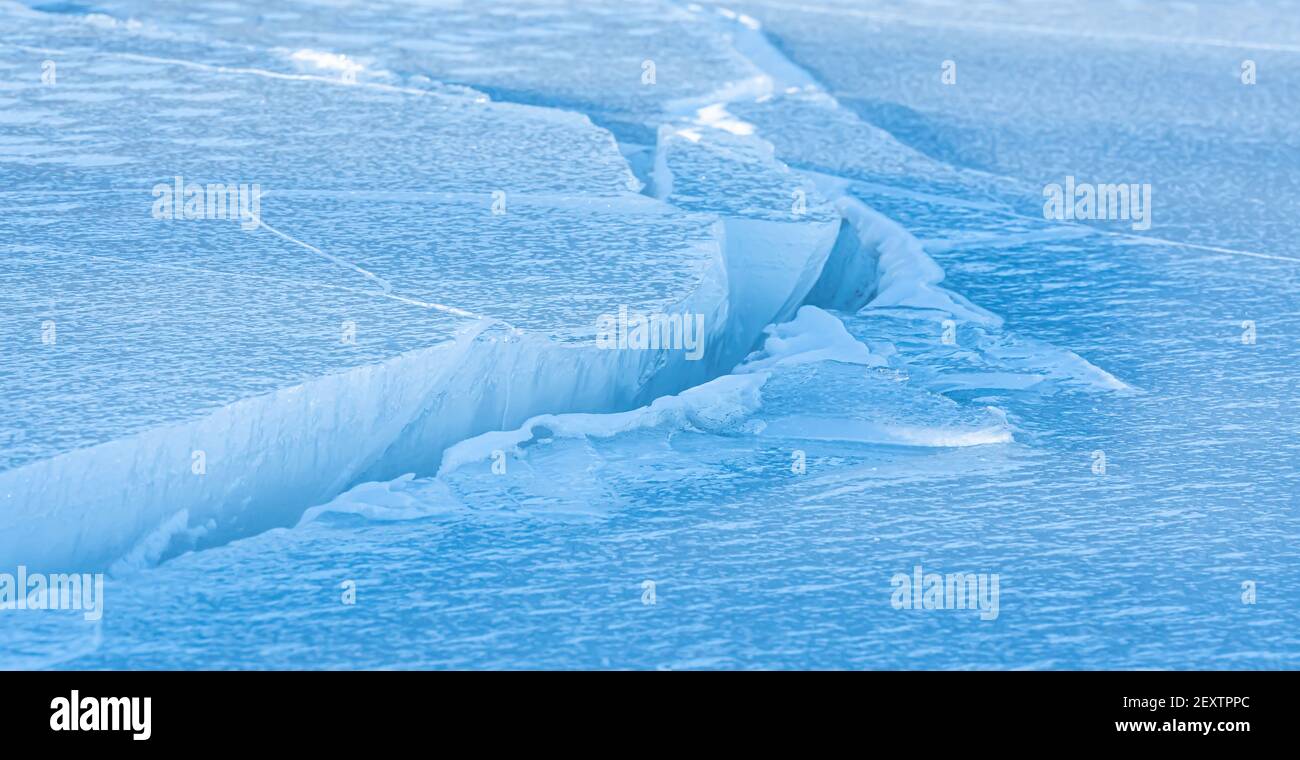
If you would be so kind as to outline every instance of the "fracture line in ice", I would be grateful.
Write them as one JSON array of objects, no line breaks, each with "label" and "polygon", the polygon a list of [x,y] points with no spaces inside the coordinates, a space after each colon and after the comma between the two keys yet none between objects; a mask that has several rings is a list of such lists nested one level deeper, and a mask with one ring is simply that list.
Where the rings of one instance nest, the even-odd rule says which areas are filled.
[{"label": "fracture line in ice", "polygon": [[1102,230],[1101,234],[1129,239],[1139,242],[1160,245],[1188,248],[1222,254],[1296,263],[1300,263],[1300,257],[1294,257],[1248,251],[1224,247],[1176,241],[1140,235]]},{"label": "fracture line in ice", "polygon": [[[341,258],[325,252],[319,248],[287,234],[267,224],[259,217],[255,217],[254,221],[258,227],[266,230],[274,235],[319,255],[340,266],[357,272],[374,282],[382,289],[385,294],[392,294],[392,286],[387,280],[357,265],[351,263]],[[466,313],[464,316],[473,316]]]},{"label": "fracture line in ice", "polygon": [[287,234],[268,225],[260,218],[255,219],[258,226],[287,241],[295,244],[315,253],[340,266],[357,272],[374,282],[382,289],[383,295],[394,300],[467,318],[485,320],[503,325],[517,333],[519,329],[504,320],[474,313],[460,308],[435,302],[424,301],[394,293],[392,286],[387,280],[361,267]]},{"label": "fracture line in ice", "polygon": [[[1228,255],[1300,263],[1300,257],[1250,251],[1226,247],[1172,240],[1145,235],[1140,235],[1095,227],[1077,222],[1056,222],[1054,228],[1040,233],[1029,233],[1012,237],[989,236],[985,237],[975,237],[959,240],[928,240],[923,244],[928,252],[941,251],[978,243],[984,245],[1014,245],[1039,239],[1058,239],[1073,235],[1083,237],[1092,234],[1124,239],[1156,246],[1180,247]],[[1001,210],[1009,218],[1022,219],[1035,222],[1043,222],[1043,218]],[[956,205],[977,205],[957,203]]]},{"label": "fracture line in ice", "polygon": [[[307,284],[291,278],[277,278],[266,275],[208,269],[203,267],[186,266],[158,263],[97,254],[91,254],[74,251],[50,250],[41,250],[44,253],[98,260],[167,271],[210,274],[218,278],[240,278],[249,280],[289,282]],[[320,283],[312,282],[311,286],[366,296],[380,297],[425,308],[431,307],[427,303],[388,293],[365,290],[329,283]]]},{"label": "fracture line in ice", "polygon": [[[326,283],[312,283],[317,286],[348,292],[383,297],[399,302],[463,317],[498,323],[518,333],[519,329],[503,319],[481,315],[464,309],[435,302],[425,301],[394,293],[391,284],[385,279],[365,269],[272,227],[259,217],[256,221],[258,226],[279,237],[319,255],[342,267],[355,271],[377,284],[382,290],[378,293]],[[213,270],[197,267],[190,267],[138,261],[109,256],[68,251],[49,251],[56,255],[68,255],[167,270],[206,273],[221,277],[239,277],[261,280],[273,279],[266,276]]]},{"label": "fracture line in ice", "polygon": [[974,236],[950,240],[927,240],[923,242],[926,252],[937,252],[975,244],[986,245],[1016,245],[1038,239],[1059,239],[1069,236],[1082,237],[1093,234],[1125,239],[1157,246],[1181,247],[1228,255],[1300,263],[1300,257],[1258,252],[1232,248],[1172,240],[1105,229],[1077,222],[1045,220],[1041,217],[1018,213],[1009,207],[1004,205],[948,196],[929,194],[803,169],[802,173],[814,179],[825,195],[834,195],[827,188],[851,183],[856,187],[877,194],[916,199],[928,203],[989,211],[1013,219],[1019,219],[1038,223],[1054,221],[1053,230],[1014,236]]},{"label": "fracture line in ice", "polygon": [[[416,479],[411,473],[391,480],[361,483],[327,503],[307,510],[297,524],[301,527],[329,513],[352,514],[379,521],[419,519],[446,512],[477,511],[475,492],[499,495],[493,502],[518,500],[518,505],[535,504],[549,513],[564,507],[547,497],[552,482],[547,475],[509,482],[474,465],[509,454],[527,473],[539,452],[543,462],[562,440],[599,440],[646,434],[655,429],[669,439],[680,431],[718,435],[720,441],[739,438],[845,442],[928,448],[954,448],[1012,443],[1015,435],[1004,414],[993,407],[979,424],[914,424],[885,411],[880,415],[826,415],[819,409],[792,410],[779,403],[765,405],[763,395],[773,386],[800,382],[801,368],[816,367],[833,376],[837,367],[884,368],[888,362],[851,334],[839,318],[815,307],[804,306],[791,321],[768,326],[763,347],[730,373],[627,412],[544,414],[531,417],[517,428],[484,433],[447,448],[435,476]],[[584,482],[603,480],[600,470],[578,462]],[[861,391],[869,391],[872,375],[853,370],[845,374],[862,377]],[[656,467],[653,458],[634,457],[635,467]],[[590,497],[564,493],[559,502]]]},{"label": "fracture line in ice", "polygon": [[[602,429],[612,429],[629,424],[637,427],[645,425],[649,420],[645,415],[647,410],[653,410],[652,415],[662,414],[671,419],[688,419],[691,424],[708,428],[716,424],[721,424],[743,415],[743,411],[758,401],[757,392],[766,373],[728,375],[674,397],[662,397],[638,414],[630,413],[603,415],[545,415],[534,420],[546,418],[554,425],[589,422]],[[692,103],[696,117],[702,123],[729,127],[729,131],[745,129],[745,123],[728,116],[725,107],[725,98],[771,91],[775,84],[771,76],[758,76],[736,85],[724,88],[719,92],[724,98],[723,103]],[[471,317],[476,315],[449,306],[424,302],[393,294],[391,285],[376,275],[329,254],[318,248],[272,228],[259,220],[259,224],[274,234],[338,264],[353,269],[377,284],[385,296],[413,304]],[[154,60],[158,62],[235,74],[247,74],[280,78],[323,82],[336,85],[341,84],[339,80],[301,75],[290,75],[256,69],[236,69],[210,66],[172,59],[152,59],[147,56],[136,56],[132,54],[120,54],[138,60]],[[489,436],[506,436],[499,442],[503,443],[522,434],[518,430],[485,434]],[[745,23],[745,28],[757,36],[763,45],[767,44],[755,27]],[[349,452],[356,448],[355,443],[339,441],[339,446]],[[355,467],[340,475],[339,483],[343,484],[356,469]],[[923,261],[911,260],[925,274],[928,270]],[[704,396],[711,396],[723,391],[722,396],[708,399],[708,403],[699,404],[692,401],[705,401]],[[268,398],[267,403],[274,408],[279,408],[278,399]],[[405,90],[384,85],[367,85],[398,91]],[[480,436],[476,441],[477,446],[491,441]],[[417,89],[413,94],[424,95],[437,94]],[[404,379],[409,373],[393,372]],[[448,457],[456,447],[443,451]],[[210,504],[206,504],[210,512],[218,511]],[[383,452],[374,452],[373,457],[383,457]],[[382,442],[386,436],[376,435],[376,440]],[[304,472],[313,463],[303,463]],[[374,374],[368,367],[362,374]],[[339,382],[339,379],[328,379],[326,383]],[[900,262],[909,260],[908,255],[900,258]],[[447,466],[447,458],[443,459],[443,468]],[[425,397],[414,393],[418,400]],[[929,283],[938,281],[930,278]],[[930,265],[937,269],[931,260]],[[844,329],[841,323],[838,329]],[[920,256],[925,257],[922,250]],[[578,424],[580,428],[586,425]]]},{"label": "fracture line in ice", "polygon": [[[819,193],[832,201],[857,243],[843,250],[839,241],[807,303],[854,311],[864,306],[877,314],[899,308],[935,311],[972,324],[981,335],[993,329],[979,352],[998,363],[1000,349],[1019,340],[999,332],[1003,319],[940,285],[946,273],[928,254],[926,245],[900,224],[869,206],[849,192],[852,179],[818,172],[802,172],[814,182]],[[774,75],[767,78],[772,87],[790,91],[821,92],[835,108],[843,108],[811,75],[774,46],[765,35],[759,21],[721,8],[718,14],[736,23],[732,44],[757,67]],[[1037,342],[1025,342],[1037,346],[1032,361],[1013,363],[1017,371],[1041,370],[1042,378],[1059,377],[1099,390],[1125,391],[1133,388],[1073,352]],[[737,121],[726,112],[725,103],[699,109],[697,123]],[[1018,214],[991,204],[930,196],[928,200],[993,208],[1012,217]],[[1069,234],[1069,227],[1058,227],[1047,236]],[[1082,225],[1073,225],[1081,235],[1097,231]],[[884,188],[888,192],[908,193],[897,189]],[[935,241],[936,250],[944,243]]]}]

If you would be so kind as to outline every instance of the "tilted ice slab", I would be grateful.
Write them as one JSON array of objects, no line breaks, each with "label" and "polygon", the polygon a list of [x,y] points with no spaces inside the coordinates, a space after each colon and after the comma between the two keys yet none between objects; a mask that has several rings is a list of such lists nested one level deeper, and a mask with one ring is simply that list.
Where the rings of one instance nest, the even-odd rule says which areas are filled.
[{"label": "tilted ice slab", "polygon": [[[837,211],[819,195],[810,182],[775,159],[771,145],[754,135],[741,135],[699,124],[661,126],[651,179],[655,195],[678,208],[721,216],[725,229],[729,285],[733,302],[746,304],[744,313],[735,315],[744,322],[735,334],[750,342],[768,322],[787,320],[804,300],[824,268],[841,225]],[[739,343],[721,355],[745,354],[754,346]],[[717,367],[720,372],[729,369],[729,365]]]},{"label": "tilted ice slab", "polygon": [[[594,343],[598,319],[619,309],[703,314],[709,344],[731,329],[717,217],[683,212],[630,191],[636,183],[608,133],[578,115],[512,105],[85,53],[63,52],[57,85],[41,86],[39,61],[28,51],[9,51],[5,62],[29,72],[6,90],[6,116],[3,163],[7,213],[0,222],[4,303],[0,478],[0,559],[32,565],[101,566],[153,531],[160,548],[175,534],[213,543],[285,522],[357,480],[419,470],[450,442],[548,410],[618,408],[703,379],[704,369],[679,350],[605,352]],[[154,219],[155,185],[170,186],[176,175],[188,183],[259,184],[265,193],[254,230],[247,219]]]}]

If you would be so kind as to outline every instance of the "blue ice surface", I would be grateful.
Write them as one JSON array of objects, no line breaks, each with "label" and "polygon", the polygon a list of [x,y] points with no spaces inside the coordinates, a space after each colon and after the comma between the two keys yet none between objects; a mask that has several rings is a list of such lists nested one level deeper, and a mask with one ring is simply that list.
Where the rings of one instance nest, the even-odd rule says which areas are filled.
[{"label": "blue ice surface", "polygon": [[[1300,254],[1294,248],[1299,158],[1294,120],[1300,28],[1274,12],[1118,4],[1107,14],[1025,9],[972,12],[824,0],[795,11],[767,1],[714,6],[540,3],[501,11],[230,2],[209,8],[112,0],[59,13],[2,4],[0,159],[6,212],[0,222],[5,328],[0,439],[0,564],[110,570],[103,617],[0,610],[0,666],[81,668],[1295,668],[1300,657],[1300,391]],[[707,309],[717,355],[700,363],[589,349],[595,317],[618,307]],[[148,217],[149,186],[180,173],[199,181],[262,181],[263,220],[294,240],[228,223],[164,224]],[[1041,188],[1070,174],[1083,181],[1152,183],[1153,228],[1043,220]],[[914,571],[998,575],[996,617],[968,609],[897,609],[894,580]],[[198,483],[188,476],[192,448],[227,452]],[[59,61],[59,85],[41,88],[40,63]],[[344,319],[373,339],[337,341]],[[1244,58],[1258,62],[1258,84],[1240,84]],[[505,188],[508,213],[491,214],[492,190]],[[44,320],[60,327],[55,346],[39,342]],[[941,62],[956,61],[956,85],[940,82]]]}]

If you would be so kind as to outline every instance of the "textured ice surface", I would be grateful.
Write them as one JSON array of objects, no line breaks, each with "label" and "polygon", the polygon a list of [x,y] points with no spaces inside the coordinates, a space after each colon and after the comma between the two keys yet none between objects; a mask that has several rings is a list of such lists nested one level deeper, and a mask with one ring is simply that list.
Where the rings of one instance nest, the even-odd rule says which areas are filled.
[{"label": "textured ice surface", "polygon": [[[686,308],[707,315],[707,330],[720,335],[728,314],[717,217],[685,212],[646,198],[610,135],[579,114],[487,101],[481,97],[401,91],[133,56],[80,48],[59,53],[56,85],[42,84],[39,52],[60,42],[58,23],[6,8],[14,37],[38,47],[4,48],[5,70],[33,75],[7,77],[3,164],[7,212],[0,221],[4,307],[0,475],[8,529],[3,554],[32,562],[101,559],[185,508],[218,514],[237,505],[256,514],[249,525],[273,524],[296,500],[299,509],[373,467],[419,468],[418,455],[378,462],[384,452],[437,448],[486,423],[473,417],[427,436],[411,426],[438,406],[428,395],[456,337],[489,327],[513,340],[540,340],[578,350],[563,387],[532,377],[544,356],[536,348],[493,383],[503,408],[486,413],[496,423],[520,420],[543,404],[585,408],[625,405],[652,389],[655,371],[682,358],[595,354],[597,319],[624,306],[644,313]],[[203,419],[233,403],[385,362],[390,386],[410,372],[405,401],[364,398],[365,379],[338,380],[341,397],[290,411],[278,403],[241,413],[262,418],[258,427]],[[257,227],[231,209],[227,219],[154,219],[157,184],[170,189],[177,176],[185,183],[257,186],[263,191]],[[54,511],[73,525],[91,515],[112,526],[102,537],[86,527],[56,541],[52,520],[30,534],[32,515]],[[289,440],[354,441],[355,451],[293,464]],[[133,440],[96,454],[89,448],[177,424],[201,425]],[[273,462],[286,482],[272,496],[256,490],[273,478]],[[291,495],[331,460],[329,480]],[[131,30],[81,25],[113,42]],[[210,473],[192,472],[194,451],[213,458]],[[253,485],[242,472],[252,466],[265,474]],[[414,353],[435,347],[445,352],[421,358]]]},{"label": "textured ice surface", "polygon": [[782,160],[798,169],[871,184],[882,184],[903,189],[920,189],[995,203],[1002,195],[1015,192],[1017,188],[1004,179],[954,167],[932,158],[900,142],[896,137],[859,117],[825,92],[814,90],[787,92],[752,100],[741,100],[728,106],[735,117],[751,121],[766,139],[774,144]]},{"label": "textured ice surface", "polygon": [[660,116],[669,110],[715,102],[719,92],[761,88],[764,72],[729,44],[730,29],[701,21],[715,16],[712,11],[660,1],[635,4],[605,1],[574,3],[552,0],[496,3],[487,8],[406,2],[320,4],[294,1],[268,14],[262,3],[240,0],[225,3],[220,17],[178,5],[158,6],[137,0],[110,0],[96,6],[132,28],[133,35],[170,44],[206,45],[219,55],[279,57],[273,67],[338,77],[352,65],[359,81],[376,81],[423,87],[430,81],[469,86],[500,100],[541,103],[587,113],[625,139],[652,144]]},{"label": "textured ice surface", "polygon": [[752,136],[735,134],[726,130],[707,126],[663,127],[659,137],[655,173],[656,195],[681,208],[753,220],[808,224],[838,223],[838,215],[817,193],[811,182],[776,160],[771,144]]},{"label": "textured ice surface", "polygon": [[[1294,249],[1294,75],[1300,43],[1288,14],[1200,5],[1014,6],[735,3],[747,16],[711,7],[531,4],[454,8],[402,3],[165,5],[110,1],[98,7],[117,19],[36,13],[6,39],[34,48],[8,61],[0,170],[59,191],[71,180],[139,192],[175,172],[148,159],[168,155],[194,173],[269,166],[263,219],[338,261],[267,233],[157,225],[145,215],[115,227],[57,213],[116,214],[136,202],[124,194],[18,198],[3,249],[35,345],[42,317],[26,292],[96,283],[120,293],[87,317],[124,330],[112,307],[139,286],[158,304],[186,303],[209,270],[228,291],[246,267],[259,287],[290,265],[280,302],[236,294],[253,312],[243,336],[272,333],[247,355],[314,373],[362,354],[393,358],[212,415],[199,440],[260,442],[264,417],[330,418],[280,442],[285,456],[247,456],[235,470],[244,490],[209,489],[184,513],[148,477],[188,467],[194,436],[172,437],[166,462],[139,460],[104,500],[61,531],[5,504],[5,517],[79,558],[79,537],[149,536],[116,559],[103,624],[56,616],[0,617],[0,665],[82,667],[1165,667],[1297,667],[1300,410],[1294,385],[1300,329]],[[442,303],[512,322],[575,349],[609,296],[664,304],[694,283],[731,327],[793,314],[748,361],[686,391],[647,381],[656,362],[560,358],[495,326],[393,298]],[[152,90],[159,65],[221,81],[213,103],[195,95],[175,108],[213,110],[287,145],[282,171],[260,144],[190,149],[201,110],[160,117],[185,139],[134,156],[140,130],[116,124]],[[1155,227],[1141,240],[1114,226],[1044,222],[1039,190],[1069,173],[1095,181],[1153,182]],[[32,101],[38,60],[48,55],[95,61],[133,93],[128,104],[95,112],[74,143],[61,144],[41,124],[59,101]],[[1001,574],[999,617],[893,609],[889,579],[920,564],[933,571]],[[209,364],[219,377],[242,348],[207,342],[142,374],[103,356],[101,373],[147,384]],[[132,254],[187,267],[177,285],[124,264],[118,231],[137,226],[151,243]],[[360,313],[358,346],[272,348],[287,335],[331,337],[344,312]],[[486,332],[414,353],[427,320]],[[8,380],[25,422],[58,393]],[[95,264],[56,264],[63,239],[97,250]],[[620,142],[570,113],[484,102],[481,96],[585,112]],[[490,215],[491,191],[517,177],[504,217]],[[119,502],[155,500],[126,529]],[[82,398],[104,387],[50,370]],[[1238,83],[1244,57],[1260,62],[1260,85]],[[943,60],[957,60],[958,85],[939,83]],[[71,91],[73,104],[114,94],[103,88]],[[796,188],[806,191],[807,213],[789,218]],[[743,334],[719,335],[729,353],[743,353]],[[101,423],[65,419],[71,438]],[[357,605],[339,602],[345,581],[357,583]],[[1241,603],[1246,581],[1259,584],[1256,604]],[[211,295],[201,311],[239,309]],[[657,200],[632,195],[632,172]],[[146,414],[187,405],[163,397]],[[311,139],[278,135],[280,122]]]},{"label": "textured ice surface", "polygon": [[[1200,292],[1219,257],[1171,258],[1164,248],[1088,244],[1067,249],[1029,245],[993,261],[978,247],[953,252],[953,287],[1088,354],[1104,356],[1143,393],[1104,395],[1016,390],[994,382],[964,395],[955,419],[996,404],[1015,426],[1015,443],[957,448],[893,447],[745,435],[746,414],[627,430],[613,437],[533,434],[497,476],[488,457],[467,462],[448,478],[378,483],[352,491],[300,527],[185,557],[108,589],[119,607],[98,649],[63,663],[75,667],[183,666],[217,662],[230,667],[702,667],[786,666],[867,667],[1295,667],[1296,516],[1294,509],[1297,422],[1290,394],[1292,349],[1242,355],[1235,324]],[[941,571],[1000,571],[1003,583],[999,619],[990,624],[956,614],[908,614],[890,608],[888,577],[918,564]],[[952,351],[934,330],[891,328],[886,315],[863,314],[848,329],[889,365],[858,375],[857,391],[922,382],[934,358],[906,361],[917,348]],[[1220,298],[1244,310],[1273,310],[1289,296],[1268,285],[1286,265],[1266,262],[1244,279],[1219,285]],[[778,396],[765,384],[758,415],[807,412],[835,397],[804,393],[806,384]],[[1278,595],[1249,607],[1238,599],[1243,577],[1279,585]],[[1169,282],[1161,293],[1129,275],[1135,254]],[[209,589],[203,578],[239,567],[235,585]],[[338,604],[340,582],[357,581],[359,605]],[[1191,324],[1219,324],[1224,334],[1207,346]],[[207,643],[186,634],[199,621],[222,634]],[[1108,454],[1108,475],[1093,475],[1091,452]],[[875,410],[859,395],[862,413],[909,413],[911,404]],[[898,344],[894,354],[865,327],[873,323]],[[795,448],[806,453],[806,475],[791,472]],[[644,580],[655,581],[656,605],[642,605]],[[179,642],[160,655],[154,642],[160,634]],[[41,663],[37,637],[30,638],[31,663]],[[1298,326],[1290,315],[1277,325],[1282,334]],[[1040,291],[1040,282],[1069,283]],[[740,425],[707,424],[733,417]]]},{"label": "textured ice surface", "polygon": [[[1295,257],[1293,220],[1300,211],[1300,182],[1294,168],[1300,160],[1300,134],[1295,127],[1295,103],[1300,97],[1300,52],[1293,4],[1256,5],[1241,11],[1214,3],[1127,3],[1117,0],[1081,11],[1037,3],[898,6],[832,0],[790,7],[765,1],[724,4],[760,17],[783,51],[811,71],[846,108],[926,156],[961,168],[995,173],[1022,187],[1027,197],[1016,206],[1023,213],[1041,217],[1042,185],[1073,175],[1081,181],[1151,183],[1156,237]],[[956,63],[957,85],[944,85],[940,78],[943,61]],[[1255,64],[1256,85],[1242,84],[1244,60]],[[1094,223],[1127,232],[1127,225]]]}]

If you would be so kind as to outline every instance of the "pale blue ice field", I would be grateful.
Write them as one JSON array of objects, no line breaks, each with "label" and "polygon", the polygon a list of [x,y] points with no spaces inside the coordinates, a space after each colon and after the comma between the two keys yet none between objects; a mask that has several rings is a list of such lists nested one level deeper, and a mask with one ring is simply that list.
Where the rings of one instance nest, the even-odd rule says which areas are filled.
[{"label": "pale blue ice field", "polygon": [[[1293,669],[1300,658],[1300,7],[1296,3],[1044,2],[447,2],[326,0],[187,2],[0,3],[0,668],[486,668]],[[106,573],[102,611],[6,609],[3,578],[24,573]],[[1045,188],[1072,183],[1149,186],[1145,219],[1044,218]],[[256,216],[158,219],[158,198],[176,182],[259,186]],[[607,346],[601,324],[619,312],[699,317],[701,348]],[[899,603],[918,566],[924,575],[974,574],[997,589],[969,605]]]}]

